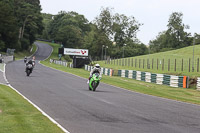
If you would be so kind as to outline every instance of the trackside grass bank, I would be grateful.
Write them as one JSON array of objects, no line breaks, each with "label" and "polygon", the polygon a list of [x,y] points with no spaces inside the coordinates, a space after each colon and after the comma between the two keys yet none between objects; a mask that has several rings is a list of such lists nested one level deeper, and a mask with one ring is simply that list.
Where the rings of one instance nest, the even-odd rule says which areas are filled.
[{"label": "trackside grass bank", "polygon": [[9,87],[4,85],[0,85],[0,133],[63,133],[61,129],[59,128],[54,124],[46,117],[34,107],[18,94],[13,90]]},{"label": "trackside grass bank", "polygon": [[[168,86],[149,83],[144,82],[131,79],[124,78],[118,77],[114,77],[116,76],[111,77],[103,75],[101,82],[119,87],[133,91],[155,96],[162,97],[175,100],[191,103],[200,104],[200,92],[196,90],[192,89],[174,88]],[[54,64],[49,62],[49,59],[52,58],[58,57],[57,52],[60,45],[52,43],[48,43],[48,44],[53,46],[54,48],[53,54],[50,57],[50,58],[45,61],[41,61],[41,63],[49,67],[51,67],[59,70],[77,75],[84,78],[88,78],[89,76],[89,72],[82,69],[70,68]],[[84,88],[87,89],[89,88]]]},{"label": "trackside grass bank", "polygon": [[[97,61],[100,65],[106,68],[109,68],[117,70],[119,69],[132,70],[155,73],[163,74],[176,75],[181,76],[179,75],[185,76],[189,76],[193,78],[196,77],[200,77],[200,45],[195,45],[194,52],[194,61],[193,58],[193,46],[186,47],[179,49],[164,52],[160,52],[158,53],[145,55],[132,57],[117,59],[108,60],[107,63],[104,59],[104,61]],[[193,65],[194,67],[194,73],[192,70]]]}]

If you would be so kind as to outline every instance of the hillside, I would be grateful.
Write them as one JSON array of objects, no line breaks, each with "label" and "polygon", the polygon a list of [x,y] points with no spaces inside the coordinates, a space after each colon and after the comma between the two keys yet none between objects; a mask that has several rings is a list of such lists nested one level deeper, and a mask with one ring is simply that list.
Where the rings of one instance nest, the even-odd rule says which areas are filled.
[{"label": "hillside", "polygon": [[116,69],[124,69],[133,70],[146,71],[154,73],[162,73],[178,75],[185,75],[195,77],[200,76],[199,67],[200,49],[200,45],[195,45],[194,50],[194,72],[192,72],[193,60],[193,46],[191,46],[175,50],[171,50],[171,51],[157,53],[140,56],[132,57],[121,59],[113,59],[109,61],[105,64],[105,61],[96,61],[103,67],[104,67]]}]

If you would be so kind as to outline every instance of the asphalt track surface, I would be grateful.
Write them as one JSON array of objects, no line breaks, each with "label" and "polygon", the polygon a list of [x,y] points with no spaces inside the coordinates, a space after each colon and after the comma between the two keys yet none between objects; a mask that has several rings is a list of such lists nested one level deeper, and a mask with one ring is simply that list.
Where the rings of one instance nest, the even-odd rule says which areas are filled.
[{"label": "asphalt track surface", "polygon": [[[45,112],[71,133],[200,133],[200,106],[196,105],[179,102],[133,92],[101,83],[95,92],[88,91],[88,88],[86,82],[87,80],[71,74],[58,71],[41,65],[42,64],[37,63],[32,74],[28,78],[25,73],[25,64],[21,61],[16,61],[6,65],[6,75],[9,83],[30,100],[38,106]],[[36,60],[42,60],[48,57],[52,50],[50,46],[46,44],[38,43],[38,50],[36,53]]]}]

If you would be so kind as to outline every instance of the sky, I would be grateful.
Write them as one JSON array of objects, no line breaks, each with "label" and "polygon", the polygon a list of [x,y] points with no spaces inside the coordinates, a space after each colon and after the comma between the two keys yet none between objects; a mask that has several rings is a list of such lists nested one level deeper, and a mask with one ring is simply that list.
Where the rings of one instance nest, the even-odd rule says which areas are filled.
[{"label": "sky", "polygon": [[137,34],[137,38],[144,44],[148,45],[149,41],[155,39],[158,34],[163,31],[167,30],[167,26],[170,15],[174,12],[179,12],[183,13],[183,23],[191,28],[184,31],[191,33],[193,37],[194,33],[200,33],[200,0],[39,0],[42,8],[42,13],[49,13],[55,15],[59,13],[57,12],[64,11],[74,11],[85,16],[89,21],[93,21],[100,13],[102,7],[107,8],[105,7],[113,8],[113,14],[117,13],[126,15],[127,16],[133,16],[138,22],[144,24],[140,27],[140,31]]}]

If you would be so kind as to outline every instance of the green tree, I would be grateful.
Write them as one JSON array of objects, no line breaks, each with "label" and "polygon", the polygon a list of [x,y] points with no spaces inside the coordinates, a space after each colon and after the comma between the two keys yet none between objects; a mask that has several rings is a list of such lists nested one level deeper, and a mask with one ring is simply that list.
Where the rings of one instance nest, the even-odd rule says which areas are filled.
[{"label": "green tree", "polygon": [[43,29],[42,18],[41,13],[41,9],[40,2],[37,0],[32,1],[30,0],[12,0],[14,12],[16,17],[18,21],[19,31],[19,40],[21,43],[21,48],[24,49],[28,49],[29,46],[36,40],[36,36],[37,34],[41,34]]},{"label": "green tree", "polygon": [[[123,14],[117,14],[119,13],[113,14],[112,13],[112,9],[108,8],[102,8],[101,11],[100,15],[95,18],[94,23],[95,25],[96,23],[97,27],[100,31],[101,32],[105,33],[110,40],[113,40],[113,42],[116,42],[116,46],[113,46],[111,45],[112,50],[109,54],[112,56],[118,57],[122,57],[122,49],[123,45],[128,43],[131,42],[130,44],[135,43],[140,44],[136,36],[137,32],[142,24],[138,23],[133,16],[129,17],[128,17]],[[128,56],[130,55],[125,55],[125,57]],[[109,43],[113,44],[111,42],[111,41]]]},{"label": "green tree", "polygon": [[107,52],[110,53],[111,49],[112,49],[112,45],[110,44],[112,44],[108,37],[105,33],[100,31],[97,27],[97,26],[93,24],[89,25],[91,26],[91,31],[87,33],[84,37],[84,48],[89,49],[89,53],[92,57],[100,59],[102,54],[102,48],[103,44],[104,46],[108,46]]},{"label": "green tree", "polygon": [[83,43],[82,42],[82,38],[83,40],[81,32],[79,28],[74,26],[67,25],[63,27],[61,27],[59,28],[57,33],[55,39],[63,44],[64,44],[65,47],[70,48],[77,48],[81,47]]},{"label": "green tree", "polygon": [[18,44],[18,33],[17,20],[15,16],[12,8],[10,2],[6,0],[2,0],[1,2],[0,0],[0,41],[0,50],[4,50],[4,52],[6,48],[14,48],[18,49],[18,46],[15,44]]},{"label": "green tree", "polygon": [[156,38],[156,39],[150,41],[150,45],[151,51],[157,52],[162,51],[166,51],[168,50],[180,48],[191,45],[192,43],[192,41],[191,34],[184,31],[184,30],[189,28],[189,26],[184,24],[183,24],[182,20],[183,18],[183,14],[178,12],[175,12],[171,14],[169,18],[168,25],[167,24],[168,29],[166,31],[159,33],[159,34]]},{"label": "green tree", "polygon": [[63,43],[65,47],[69,47],[76,48],[80,47],[81,48],[83,44],[83,40],[84,36],[90,29],[88,21],[83,15],[79,15],[78,13],[74,12],[69,12],[67,13],[63,11],[62,11],[57,15],[55,15],[53,20],[51,21],[50,22],[48,32],[51,38],[52,39]]}]

